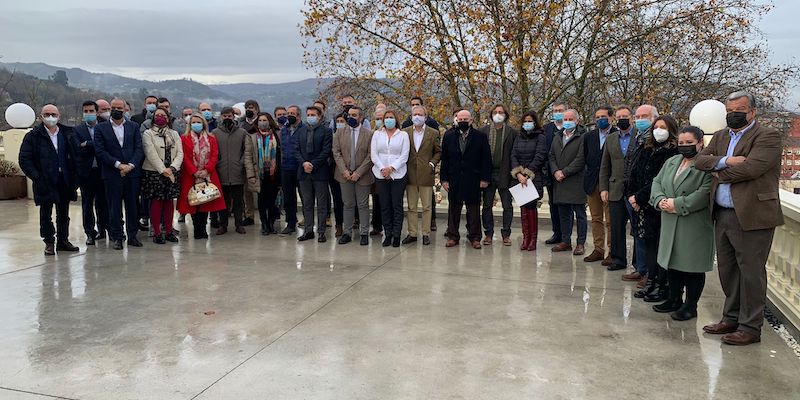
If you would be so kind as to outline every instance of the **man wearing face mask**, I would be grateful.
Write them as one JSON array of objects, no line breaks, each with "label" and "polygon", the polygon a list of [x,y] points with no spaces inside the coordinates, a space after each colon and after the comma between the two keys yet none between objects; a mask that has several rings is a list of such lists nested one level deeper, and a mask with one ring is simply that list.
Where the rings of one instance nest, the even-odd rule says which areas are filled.
[{"label": "man wearing face mask", "polygon": [[430,234],[432,207],[434,203],[433,190],[436,166],[441,158],[441,150],[439,134],[438,130],[426,125],[427,113],[424,107],[420,105],[412,108],[412,120],[413,126],[404,130],[409,136],[410,149],[407,164],[408,171],[407,175],[408,179],[406,191],[408,208],[407,215],[407,223],[408,235],[401,243],[406,244],[416,242],[418,235],[418,203],[422,202],[422,237],[423,245],[430,245]]},{"label": "man wearing face mask", "polygon": [[[49,104],[42,108],[40,116],[42,122],[26,134],[20,147],[19,164],[26,176],[32,180],[35,204],[40,207],[40,233],[45,245],[44,254],[49,256],[59,252],[75,252],[80,250],[68,241],[69,227],[69,203],[78,199],[76,191],[78,184],[77,148],[78,144],[72,128],[59,123],[60,113],[56,106]],[[52,209],[56,208],[56,228],[52,222]]]},{"label": "man wearing face mask", "polygon": [[281,150],[282,154],[281,163],[281,177],[285,216],[287,225],[281,233],[283,235],[287,235],[295,232],[297,224],[297,200],[299,163],[296,156],[297,138],[299,134],[305,132],[308,128],[299,117],[301,111],[298,105],[291,105],[285,110],[286,114],[277,118],[284,118],[286,122],[282,125],[281,132]]},{"label": "man wearing face mask", "polygon": [[[358,107],[352,107],[345,116],[347,122],[341,125],[337,124],[337,133],[333,135],[332,154],[335,161],[335,169],[334,176],[341,186],[341,192],[343,204],[343,233],[338,240],[338,244],[347,244],[353,240],[353,228],[359,228],[360,245],[369,245],[369,227],[367,221],[369,213],[369,198],[370,188],[374,181],[374,176],[371,172],[372,164],[370,156],[370,148],[373,132],[359,123],[363,118],[362,110]],[[354,226],[356,210],[363,216],[363,222],[359,221],[359,226]]]},{"label": "man wearing face mask", "polygon": [[605,266],[610,265],[610,256],[606,259],[605,255],[606,247],[610,247],[611,235],[610,228],[609,207],[608,203],[602,200],[599,188],[599,179],[604,146],[610,134],[616,132],[616,127],[613,126],[613,109],[609,106],[597,107],[594,115],[596,127],[585,135],[584,154],[586,165],[586,170],[584,178],[584,187],[591,214],[591,224],[594,243],[594,250],[590,255],[584,258],[585,262],[603,261]]},{"label": "man wearing face mask", "polygon": [[208,127],[208,131],[211,132],[217,128],[217,119],[214,117],[212,107],[207,103],[200,103],[198,107],[199,111],[203,117],[207,121]]},{"label": "man wearing face mask", "polygon": [[319,108],[312,106],[306,109],[307,121],[307,128],[297,134],[295,152],[295,158],[298,165],[296,172],[301,190],[305,228],[304,234],[298,237],[298,241],[306,241],[314,238],[315,204],[316,203],[317,240],[320,244],[326,242],[326,227],[325,218],[327,214],[327,201],[330,173],[328,160],[331,156],[332,140],[332,133],[329,127],[321,123],[322,112]]},{"label": "man wearing face mask", "polygon": [[578,125],[579,115],[575,109],[567,109],[563,115],[563,131],[555,136],[549,155],[549,163],[554,183],[554,202],[558,208],[562,236],[559,244],[551,249],[554,253],[573,250],[571,239],[574,218],[577,223],[577,242],[572,255],[583,255],[585,251],[584,247],[587,235],[587,223],[585,207],[586,203],[586,196],[583,190],[583,185],[585,170],[584,147],[584,137],[585,129],[582,125]]},{"label": "man wearing face mask", "polygon": [[287,123],[287,109],[282,106],[278,106],[274,108],[273,113],[274,116],[279,128],[283,128]]},{"label": "man wearing face mask", "polygon": [[181,135],[185,134],[187,130],[193,111],[191,107],[186,107],[182,110],[180,118],[175,118],[173,124],[173,129]]},{"label": "man wearing face mask", "polygon": [[130,120],[137,123],[137,124],[141,125],[147,120],[152,118],[153,113],[157,107],[158,102],[158,98],[152,95],[148,95],[144,100],[144,107],[140,113],[132,116]]},{"label": "man wearing face mask", "polygon": [[511,179],[511,153],[514,141],[519,132],[508,125],[508,112],[505,106],[497,103],[491,110],[492,122],[479,130],[488,137],[492,158],[492,178],[488,187],[482,191],[482,200],[483,204],[482,219],[485,237],[483,241],[483,245],[492,245],[494,230],[494,218],[492,210],[496,193],[499,192],[502,208],[502,227],[501,231],[503,246],[511,246],[510,236],[513,217],[512,198],[509,190]]},{"label": "man wearing face mask", "polygon": [[[245,114],[239,125],[243,129],[250,134],[256,133],[258,129],[257,122],[258,115],[260,112],[260,107],[257,101],[250,99],[245,102]],[[243,226],[247,226],[254,225],[255,221],[254,220],[256,209],[256,202],[254,197],[257,193],[250,190],[250,185],[246,185],[244,195],[244,215]]]},{"label": "man wearing face mask", "polygon": [[[553,201],[554,195],[554,183],[552,177],[552,171],[549,171],[549,163],[546,162],[544,174],[544,184],[548,194],[548,200],[549,210],[551,218],[553,235],[544,242],[547,244],[558,244],[561,240],[561,232],[559,210],[557,206]],[[552,108],[551,122],[544,126],[547,152],[549,153],[552,147],[553,138],[563,130],[563,114],[568,108],[567,104],[563,103],[555,103]]]},{"label": "man wearing face mask", "polygon": [[216,167],[222,187],[220,188],[225,200],[227,207],[219,212],[219,227],[216,232],[216,236],[227,233],[231,208],[233,210],[235,231],[240,234],[246,233],[243,223],[243,209],[245,177],[244,156],[245,142],[248,138],[248,133],[234,122],[235,115],[232,107],[224,107],[221,112],[222,123],[211,133],[217,138],[219,153],[219,160]]},{"label": "man wearing face mask", "polygon": [[96,102],[98,106],[98,123],[109,121],[110,117],[111,107],[109,102],[103,99],[97,99]]},{"label": "man wearing face mask", "polygon": [[77,160],[79,183],[81,191],[82,211],[84,231],[87,237],[86,243],[89,247],[95,245],[96,240],[105,239],[108,226],[108,206],[99,165],[96,156],[94,143],[95,131],[97,124],[97,104],[90,100],[84,102],[82,106],[83,116],[83,122],[75,127],[75,133],[79,143],[79,152],[77,156]]},{"label": "man wearing face mask", "polygon": [[[335,179],[335,167],[333,157],[330,157],[329,163],[331,175],[328,180],[329,184],[329,194],[327,200],[327,207],[326,226],[331,227],[331,213],[333,213],[336,221],[335,233],[335,237],[341,237],[343,233],[343,204],[341,188],[339,181]],[[313,103],[313,106],[321,110],[322,114],[320,118],[320,124],[331,127],[334,137],[337,130],[335,119],[329,120],[326,114],[327,105],[323,100],[318,100]]]},{"label": "man wearing face mask", "polygon": [[705,326],[703,330],[710,334],[723,334],[722,342],[732,345],[746,345],[759,342],[764,319],[767,287],[767,277],[765,266],[771,248],[775,227],[784,223],[779,196],[778,182],[781,170],[782,135],[774,129],[762,125],[756,120],[757,112],[754,96],[748,92],[738,91],[728,96],[726,103],[728,128],[715,133],[710,143],[696,158],[696,169],[712,173],[712,182],[710,203],[713,213],[718,270],[723,290],[726,296],[722,318],[719,323]]},{"label": "man wearing face mask", "polygon": [[[401,128],[405,130],[413,125],[412,116],[414,107],[421,106],[425,107],[422,98],[417,96],[411,98],[410,102],[411,112],[405,121],[402,123]],[[425,125],[435,130],[439,131],[439,126],[438,122],[428,115],[425,120]]]},{"label": "man wearing face mask", "polygon": [[[128,246],[142,247],[142,243],[136,238],[139,228],[137,219],[138,215],[138,201],[141,173],[141,169],[144,159],[142,136],[137,123],[124,120],[124,101],[118,98],[111,101],[111,120],[97,125],[95,129],[95,148],[98,160],[102,167],[101,173],[104,180],[109,207],[109,230],[114,250],[122,250],[126,230]],[[123,232],[122,204],[124,200],[126,228]]]}]

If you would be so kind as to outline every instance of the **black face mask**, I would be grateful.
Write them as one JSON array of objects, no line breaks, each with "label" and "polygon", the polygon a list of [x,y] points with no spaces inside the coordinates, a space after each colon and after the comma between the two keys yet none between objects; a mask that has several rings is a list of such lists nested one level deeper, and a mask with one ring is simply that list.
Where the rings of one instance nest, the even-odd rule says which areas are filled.
[{"label": "black face mask", "polygon": [[740,129],[748,125],[747,117],[747,113],[743,112],[733,111],[726,114],[726,121],[729,128],[734,129]]},{"label": "black face mask", "polygon": [[253,119],[255,115],[254,111],[250,110],[246,110],[245,114],[246,118],[251,119]]},{"label": "black face mask", "polygon": [[629,129],[631,125],[630,124],[630,120],[628,119],[619,119],[617,122],[617,126],[620,130],[625,131]]},{"label": "black face mask", "polygon": [[686,158],[691,159],[695,157],[698,153],[696,145],[692,144],[694,145],[679,145],[678,148],[679,153],[685,157]]},{"label": "black face mask", "polygon": [[117,110],[115,109],[111,111],[111,118],[114,120],[122,120],[124,117],[124,112],[121,110]]},{"label": "black face mask", "polygon": [[297,121],[297,117],[292,115],[289,115],[287,118],[287,120],[290,125],[294,125]]},{"label": "black face mask", "polygon": [[348,117],[347,122],[350,127],[354,128],[358,127],[359,123],[359,122],[356,118],[350,117]]},{"label": "black face mask", "polygon": [[459,129],[460,130],[465,132],[469,130],[470,126],[470,123],[467,121],[459,121],[457,125]]},{"label": "black face mask", "polygon": [[224,119],[222,122],[226,129],[230,130],[233,126],[234,125],[234,121],[231,119]]}]

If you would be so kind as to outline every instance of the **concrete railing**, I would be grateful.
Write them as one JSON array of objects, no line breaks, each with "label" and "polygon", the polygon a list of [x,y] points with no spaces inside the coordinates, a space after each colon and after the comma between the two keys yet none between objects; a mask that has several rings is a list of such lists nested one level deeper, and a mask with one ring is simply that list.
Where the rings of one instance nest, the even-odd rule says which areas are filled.
[{"label": "concrete railing", "polygon": [[773,243],[767,264],[768,286],[768,299],[774,306],[796,329],[800,329],[800,196],[782,189],[780,194],[782,209],[785,219],[785,225],[776,228]]}]

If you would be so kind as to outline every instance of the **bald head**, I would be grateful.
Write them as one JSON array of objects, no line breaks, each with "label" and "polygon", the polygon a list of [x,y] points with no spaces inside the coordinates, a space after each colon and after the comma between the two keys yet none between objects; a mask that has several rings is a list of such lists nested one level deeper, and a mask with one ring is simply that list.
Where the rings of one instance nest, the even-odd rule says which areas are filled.
[{"label": "bald head", "polygon": [[109,102],[104,99],[98,99],[96,102],[98,106],[98,112],[103,113],[101,112],[106,112],[111,110],[111,106],[110,106]]},{"label": "bald head", "polygon": [[459,122],[465,121],[471,123],[472,123],[472,117],[471,113],[467,110],[460,110],[456,115],[456,120]]},{"label": "bald head", "polygon": [[56,116],[60,116],[59,110],[58,109],[55,105],[51,104],[47,104],[42,108],[41,113],[44,117],[45,114],[53,114]]}]

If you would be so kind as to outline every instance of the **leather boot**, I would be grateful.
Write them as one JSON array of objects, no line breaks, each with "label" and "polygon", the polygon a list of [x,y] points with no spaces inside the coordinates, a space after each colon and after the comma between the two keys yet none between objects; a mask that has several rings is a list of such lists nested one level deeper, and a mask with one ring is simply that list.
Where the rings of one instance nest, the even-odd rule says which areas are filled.
[{"label": "leather boot", "polygon": [[686,301],[681,308],[671,314],[671,318],[678,321],[686,321],[697,317],[697,304],[702,293],[705,283],[705,273],[687,273],[683,272],[684,280],[686,288]]},{"label": "leather boot", "polygon": [[657,276],[656,280],[657,284],[657,289],[648,295],[644,297],[644,302],[662,302],[670,298],[669,287],[667,277],[667,271],[661,268],[657,268]]},{"label": "leather boot", "polygon": [[660,313],[667,313],[677,311],[683,304],[682,298],[684,282],[683,273],[673,269],[667,271],[666,275],[669,282],[669,299],[661,304],[653,306],[653,310]]},{"label": "leather boot", "polygon": [[520,217],[522,226],[522,230],[523,236],[520,245],[520,250],[527,250],[528,243],[529,239],[528,213],[528,209],[521,207],[520,210]]},{"label": "leather boot", "polygon": [[528,225],[529,233],[528,237],[529,239],[528,243],[526,247],[528,251],[535,251],[537,247],[538,233],[538,210],[535,208],[531,209],[528,209]]}]

